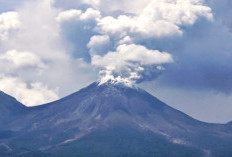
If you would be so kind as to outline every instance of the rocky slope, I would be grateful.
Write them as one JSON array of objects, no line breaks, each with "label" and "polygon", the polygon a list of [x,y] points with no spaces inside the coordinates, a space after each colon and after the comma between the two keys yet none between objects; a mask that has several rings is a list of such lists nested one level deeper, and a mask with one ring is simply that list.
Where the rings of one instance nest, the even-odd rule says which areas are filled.
[{"label": "rocky slope", "polygon": [[[77,92],[58,101],[41,106],[29,108],[26,108],[11,97],[5,98],[0,97],[0,113],[8,113],[0,117],[0,122],[10,118],[10,122],[1,124],[0,128],[4,128],[0,134],[0,153],[4,156],[19,156],[23,157],[30,156],[47,156],[72,157],[101,156],[146,157],[162,157],[173,156],[182,157],[191,156],[195,157],[206,156],[222,156],[229,157],[232,153],[232,126],[229,124],[211,124],[198,121],[181,112],[170,107],[140,88],[130,87],[120,84],[114,84],[109,82],[100,85],[96,82]],[[19,114],[11,114],[11,112]]]}]

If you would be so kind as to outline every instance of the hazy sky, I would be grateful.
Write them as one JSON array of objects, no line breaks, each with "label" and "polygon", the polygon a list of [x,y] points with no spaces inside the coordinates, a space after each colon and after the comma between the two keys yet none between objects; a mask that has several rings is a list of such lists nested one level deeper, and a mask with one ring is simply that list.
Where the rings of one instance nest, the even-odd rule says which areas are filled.
[{"label": "hazy sky", "polygon": [[211,122],[227,122],[232,120],[232,21],[232,0],[113,0],[0,0],[0,90],[13,96],[26,105],[31,106],[43,104],[63,97],[74,92],[96,80],[104,82],[110,79],[128,84],[138,84],[166,103],[200,120]]}]

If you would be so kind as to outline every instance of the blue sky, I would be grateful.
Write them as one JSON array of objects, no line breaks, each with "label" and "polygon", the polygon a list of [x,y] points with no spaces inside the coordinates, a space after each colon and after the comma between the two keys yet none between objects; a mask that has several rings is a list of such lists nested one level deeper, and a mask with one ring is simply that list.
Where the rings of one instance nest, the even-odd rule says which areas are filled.
[{"label": "blue sky", "polygon": [[144,88],[168,104],[198,119],[209,122],[226,122],[232,120],[232,72],[232,12],[231,8],[232,4],[231,0],[137,0],[133,1],[125,0],[112,1],[108,0],[26,0],[22,1],[14,0],[0,0],[0,90],[13,96],[26,105],[31,106],[43,104],[60,98],[72,93],[94,81],[99,80],[103,82],[110,80],[123,82],[129,85],[136,84]]}]

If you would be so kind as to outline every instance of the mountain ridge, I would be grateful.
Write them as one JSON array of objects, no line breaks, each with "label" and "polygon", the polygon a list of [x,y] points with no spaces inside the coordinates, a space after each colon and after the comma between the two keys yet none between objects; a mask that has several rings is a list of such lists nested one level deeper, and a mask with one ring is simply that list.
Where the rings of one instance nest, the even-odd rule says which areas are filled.
[{"label": "mountain ridge", "polygon": [[[119,156],[135,156],[133,150],[141,156],[153,156],[159,154],[163,157],[169,151],[174,153],[170,156],[177,156],[183,154],[182,156],[192,156],[188,153],[199,156],[210,156],[214,157],[217,152],[223,151],[231,153],[232,137],[232,133],[230,125],[222,124],[212,124],[199,121],[167,105],[142,89],[141,88],[126,86],[116,83],[117,84],[107,83],[101,84],[94,82],[85,88],[60,100],[36,107],[31,107],[22,115],[12,120],[12,122],[5,126],[5,130],[2,134],[2,140],[0,137],[0,142],[12,149],[11,153],[7,151],[1,151],[0,145],[0,153],[4,153],[10,157],[26,151],[27,153],[21,157],[35,153],[45,156],[59,156],[57,152],[64,153],[63,156],[74,156],[77,154],[84,156],[111,156],[113,152]],[[89,154],[88,149],[93,150],[93,155]],[[109,150],[101,152],[105,146]],[[225,147],[219,147],[217,143]],[[6,133],[10,134],[4,138]],[[154,146],[160,148],[155,150]],[[168,145],[168,150],[164,150]],[[140,150],[136,152],[135,148]]]}]

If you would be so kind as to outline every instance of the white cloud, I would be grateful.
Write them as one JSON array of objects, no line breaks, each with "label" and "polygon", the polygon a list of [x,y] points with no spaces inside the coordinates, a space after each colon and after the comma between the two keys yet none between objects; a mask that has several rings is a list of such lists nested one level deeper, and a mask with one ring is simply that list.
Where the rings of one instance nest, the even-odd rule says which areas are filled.
[{"label": "white cloud", "polygon": [[151,37],[156,38],[177,35],[182,35],[182,33],[178,26],[174,24],[164,20],[151,21],[153,20],[147,17],[143,18],[139,17],[132,17],[124,15],[120,15],[117,19],[109,16],[107,17],[101,18],[103,19],[98,22],[98,27],[99,32],[106,33],[113,35],[119,36],[123,37],[128,36],[135,34],[138,36],[142,36],[150,38]]},{"label": "white cloud", "polygon": [[[100,10],[90,8],[85,11],[77,10],[73,9],[61,12],[57,17],[56,20],[63,23],[69,21],[78,21],[84,25],[83,28],[88,28],[89,32],[95,32],[95,34],[99,34],[107,35],[116,39],[115,42],[120,42],[116,40],[121,40],[126,37],[137,40],[140,38],[144,40],[151,38],[160,38],[167,37],[180,36],[183,34],[183,30],[181,30],[181,26],[186,25],[192,25],[200,18],[205,18],[209,20],[213,20],[213,16],[209,7],[203,5],[203,2],[200,0],[196,1],[190,0],[151,0],[143,4],[143,9],[139,13],[131,15],[121,15],[116,18],[112,16],[102,16]],[[96,7],[102,4],[103,3],[108,2],[103,0],[95,3],[89,1],[86,3],[89,3]],[[91,20],[95,21],[96,23],[96,27],[90,28],[89,23],[83,23]],[[93,26],[95,23],[92,23]]]},{"label": "white cloud", "polygon": [[87,43],[87,47],[90,49],[90,53],[91,55],[98,54],[105,54],[110,45],[110,39],[108,35],[94,35],[96,36],[92,36],[88,44]]},{"label": "white cloud", "polygon": [[83,0],[84,3],[89,4],[93,6],[99,6],[101,1],[102,0]]},{"label": "white cloud", "polygon": [[59,22],[63,22],[71,20],[79,20],[83,21],[88,20],[97,19],[101,17],[100,11],[92,9],[93,8],[89,8],[85,11],[87,12],[83,12],[80,10],[73,9],[64,11],[59,13],[56,19]]},{"label": "white cloud", "polygon": [[83,12],[83,15],[81,17],[82,20],[97,19],[101,17],[101,14],[99,10],[96,10],[92,8],[88,8],[84,14]]},{"label": "white cloud", "polygon": [[82,11],[80,10],[73,9],[65,11],[64,11],[60,13],[59,14],[56,19],[58,22],[62,22],[77,18],[79,19],[82,13]]},{"label": "white cloud", "polygon": [[[87,84],[93,80],[94,76],[91,65],[84,62],[85,58],[89,57],[89,63],[92,58],[92,64],[100,69],[100,74],[120,79],[126,79],[135,81],[143,79],[142,77],[153,75],[154,77],[158,76],[160,72],[165,70],[164,64],[173,62],[172,57],[169,53],[163,53],[160,51],[166,51],[172,53],[172,49],[165,44],[169,39],[173,39],[178,36],[178,39],[182,38],[186,28],[191,28],[200,19],[211,21],[213,20],[212,10],[207,6],[205,6],[203,0],[139,0],[132,1],[124,0],[114,1],[104,0],[94,1],[90,0],[82,1],[85,3],[91,4],[93,7],[86,10],[79,6],[82,2],[78,2],[79,7],[71,7],[79,9],[63,10],[55,8],[50,0],[38,0],[28,3],[11,14],[11,20],[1,20],[10,23],[5,25],[1,32],[7,32],[7,37],[0,44],[1,45],[0,54],[2,63],[5,62],[21,68],[28,67],[32,69],[16,70],[10,67],[8,71],[1,71],[2,74],[18,77],[27,84],[31,82],[40,82],[48,85],[52,88],[60,87],[62,90],[61,96],[66,95]],[[113,12],[121,9],[120,16],[113,15]],[[158,44],[164,41],[164,46]],[[37,69],[41,69],[38,76]],[[82,82],[80,86],[77,82]],[[12,51],[6,52],[9,50],[16,50]],[[46,64],[46,68],[42,67]]]},{"label": "white cloud", "polygon": [[[66,44],[60,33],[61,31],[60,24],[56,19],[61,10],[53,7],[51,0],[38,0],[34,1],[28,2],[23,5],[12,14],[20,19],[20,27],[13,27],[15,22],[10,22],[8,17],[5,21],[12,23],[7,27],[9,34],[4,40],[0,40],[0,60],[1,90],[12,95],[24,103],[31,105],[39,105],[57,99],[58,97],[63,97],[79,89],[95,80],[95,73],[93,73],[89,67],[83,67],[83,63],[72,57],[70,53],[66,51]],[[89,12],[82,18],[92,18],[93,15]],[[14,28],[18,31],[12,31],[8,28]],[[60,91],[52,90],[50,90],[59,88]],[[0,36],[2,34],[0,26]],[[6,28],[6,24],[4,24],[4,28]],[[19,95],[21,91],[23,95]],[[13,87],[13,86],[15,86],[15,92]],[[38,99],[35,98],[37,94]],[[3,16],[6,17],[4,12]]]},{"label": "white cloud", "polygon": [[6,40],[8,37],[10,31],[15,30],[20,28],[21,23],[19,19],[19,17],[17,13],[18,12],[6,12],[1,14],[0,15],[0,40]]},{"label": "white cloud", "polygon": [[213,14],[212,16],[211,8],[203,5],[203,1],[201,0],[153,0],[144,10],[141,15],[140,18],[147,18],[155,20],[163,20],[168,21],[174,24],[181,25],[192,25],[195,23],[197,19],[201,17],[205,17],[206,19],[211,20],[213,19]]},{"label": "white cloud", "polygon": [[173,62],[171,55],[166,52],[161,52],[157,50],[150,50],[144,47],[145,46],[130,44],[131,45],[122,44],[124,45],[120,45],[117,49],[116,52],[110,52],[106,54],[106,55],[102,57],[97,55],[93,56],[92,61],[93,65],[102,69],[100,74],[102,75],[102,80],[106,81],[109,79],[115,80],[113,79],[125,80],[132,83],[137,81],[137,80],[141,79],[143,71],[145,71],[146,66],[156,65],[155,70],[156,71],[162,70],[160,65],[169,63]]},{"label": "white cloud", "polygon": [[131,45],[122,44],[124,45],[120,45],[117,49],[116,52],[111,52],[107,53],[104,57],[102,57],[103,60],[96,65],[99,65],[106,66],[109,64],[116,65],[121,63],[125,64],[125,62],[139,62],[144,65],[155,64],[160,64],[173,61],[172,60],[171,55],[165,52],[162,53],[157,50],[150,50],[144,47],[145,46],[130,44]]},{"label": "white cloud", "polygon": [[140,14],[132,16],[124,15],[120,15],[119,17],[115,18],[111,16],[107,16],[98,21],[98,28],[97,26],[99,32],[104,33],[111,34],[123,37],[128,36],[134,36],[137,38],[141,37],[145,38],[158,38],[167,37],[178,36],[182,35],[183,31],[181,30],[180,26],[187,25],[193,25],[198,19],[203,17],[209,20],[213,20],[213,16],[209,7],[203,6],[200,2],[202,1],[180,0],[153,0],[146,6]]},{"label": "white cloud", "polygon": [[58,90],[57,89],[53,90],[48,88],[48,86],[43,84],[43,83],[38,82],[30,83],[23,82],[21,79],[14,77],[2,75],[0,75],[0,89],[8,94],[13,96],[17,99],[24,104],[28,106],[34,106],[40,104],[42,104],[56,100],[59,98],[57,94],[58,92]]},{"label": "white cloud", "polygon": [[136,14],[141,12],[144,8],[151,0],[135,0],[131,1],[127,0],[119,0],[115,1],[109,0],[83,0],[83,2],[92,6],[95,8],[97,8],[103,12],[109,14],[115,11],[121,10],[127,13],[136,13]]},{"label": "white cloud", "polygon": [[9,65],[10,66],[12,65],[16,67],[16,68],[31,67],[41,68],[45,68],[45,64],[43,63],[39,57],[34,54],[30,52],[20,52],[16,50],[10,50],[5,53],[0,55],[0,60],[1,62],[5,62],[5,65]]}]

